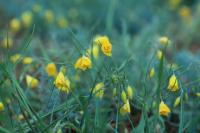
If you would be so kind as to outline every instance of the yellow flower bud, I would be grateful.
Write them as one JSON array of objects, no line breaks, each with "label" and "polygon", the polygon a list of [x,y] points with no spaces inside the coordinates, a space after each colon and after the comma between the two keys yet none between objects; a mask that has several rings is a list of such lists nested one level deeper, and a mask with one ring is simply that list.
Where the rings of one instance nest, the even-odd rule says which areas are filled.
[{"label": "yellow flower bud", "polygon": [[176,107],[180,104],[180,100],[181,100],[180,96],[178,97],[177,97],[174,103],[174,107]]},{"label": "yellow flower bud", "polygon": [[159,111],[160,115],[167,116],[168,116],[168,115],[171,111],[169,107],[162,101],[161,102],[159,106]]},{"label": "yellow flower bud", "polygon": [[178,81],[175,75],[174,74],[170,77],[168,85],[168,90],[172,91],[176,91],[179,90],[179,86]]},{"label": "yellow flower bud", "polygon": [[126,92],[123,90],[121,94],[121,99],[125,104],[127,100]]},{"label": "yellow flower bud", "polygon": [[132,87],[128,85],[127,90],[127,94],[129,99],[132,99],[133,97],[133,91]]},{"label": "yellow flower bud", "polygon": [[4,109],[4,105],[1,101],[0,103],[0,111],[3,111]]}]

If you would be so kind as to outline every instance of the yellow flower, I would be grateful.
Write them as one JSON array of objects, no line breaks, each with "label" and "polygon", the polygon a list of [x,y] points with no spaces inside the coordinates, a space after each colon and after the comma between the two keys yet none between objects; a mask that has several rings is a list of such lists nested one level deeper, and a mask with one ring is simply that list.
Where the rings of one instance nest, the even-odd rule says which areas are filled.
[{"label": "yellow flower", "polygon": [[19,31],[20,29],[21,24],[19,19],[15,18],[11,20],[10,23],[10,27],[11,29],[14,33]]},{"label": "yellow flower", "polygon": [[149,72],[149,77],[152,78],[154,77],[155,73],[155,69],[153,68],[151,68]]},{"label": "yellow flower", "polygon": [[198,97],[200,97],[200,92],[197,92],[196,95]]},{"label": "yellow flower", "polygon": [[156,55],[159,60],[161,60],[162,56],[163,56],[163,52],[160,50],[158,50]]},{"label": "yellow flower", "polygon": [[94,93],[97,98],[102,98],[104,94],[104,88],[103,90],[104,86],[104,84],[105,83],[101,82],[97,84],[93,90],[93,95]]},{"label": "yellow flower", "polygon": [[37,13],[41,11],[42,8],[40,4],[34,4],[32,8],[33,11]]},{"label": "yellow flower", "polygon": [[47,20],[48,23],[52,23],[54,19],[54,13],[50,10],[46,10],[44,15],[46,20]]},{"label": "yellow flower", "polygon": [[68,22],[66,18],[62,17],[57,21],[59,22],[57,22],[59,27],[64,29],[65,28],[69,27],[68,26]]},{"label": "yellow flower", "polygon": [[2,41],[2,46],[5,48],[9,48],[13,46],[13,39],[10,37],[7,38],[6,36]]},{"label": "yellow flower", "polygon": [[38,86],[39,82],[37,79],[29,75],[26,75],[26,82],[28,87],[35,88]]},{"label": "yellow flower", "polygon": [[127,100],[126,92],[123,90],[121,94],[121,99],[125,104]]},{"label": "yellow flower", "polygon": [[180,104],[180,100],[181,100],[180,96],[178,97],[177,97],[174,103],[174,107],[176,107]]},{"label": "yellow flower", "polygon": [[122,115],[126,115],[126,114],[131,112],[130,107],[129,100],[126,100],[125,104],[120,108],[120,114]]},{"label": "yellow flower", "polygon": [[4,105],[1,101],[0,103],[0,111],[3,111],[4,109]]},{"label": "yellow flower", "polygon": [[31,26],[33,17],[32,12],[29,11],[25,11],[21,16],[22,22],[25,27],[30,27]]},{"label": "yellow flower", "polygon": [[112,46],[111,42],[110,42],[108,37],[106,36],[98,36],[94,39],[94,43],[100,45],[101,47],[102,52],[107,56],[112,56]]},{"label": "yellow flower", "polygon": [[164,46],[167,46],[169,44],[170,40],[169,41],[168,37],[164,36],[159,38],[159,43]]},{"label": "yellow flower", "polygon": [[179,15],[184,19],[187,20],[191,20],[192,16],[191,13],[191,9],[189,7],[185,6],[181,7],[179,11]]},{"label": "yellow flower", "polygon": [[168,115],[171,111],[167,105],[162,101],[161,102],[159,106],[159,114],[164,116],[168,116]]},{"label": "yellow flower", "polygon": [[23,60],[23,64],[27,64],[25,65],[30,64],[34,61],[33,60],[31,57],[25,57]]},{"label": "yellow flower", "polygon": [[21,55],[20,54],[16,54],[12,56],[11,55],[10,60],[14,63],[16,63],[21,57]]},{"label": "yellow flower", "polygon": [[45,68],[46,73],[50,76],[55,77],[57,74],[57,70],[56,65],[52,62],[48,64],[47,65]]},{"label": "yellow flower", "polygon": [[133,90],[131,86],[129,85],[128,84],[127,90],[127,94],[129,99],[132,99],[133,97]]},{"label": "yellow flower", "polygon": [[74,67],[76,68],[74,69],[79,69],[83,70],[83,71],[92,67],[92,63],[89,57],[83,56],[79,58],[76,62]]},{"label": "yellow flower", "polygon": [[54,82],[54,84],[58,89],[67,93],[69,93],[70,89],[70,82],[68,78],[66,78],[62,72],[59,72]]},{"label": "yellow flower", "polygon": [[170,77],[168,85],[168,90],[172,91],[176,91],[179,90],[179,86],[178,81],[175,75],[174,74]]}]

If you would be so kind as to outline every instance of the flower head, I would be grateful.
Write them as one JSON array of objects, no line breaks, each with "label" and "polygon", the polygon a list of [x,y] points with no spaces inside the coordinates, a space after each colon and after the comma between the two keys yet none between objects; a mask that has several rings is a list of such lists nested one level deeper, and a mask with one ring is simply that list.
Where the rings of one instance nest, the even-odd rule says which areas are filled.
[{"label": "flower head", "polygon": [[13,45],[13,39],[10,37],[7,38],[6,36],[5,38],[3,38],[2,42],[2,46],[5,48],[11,48]]},{"label": "flower head", "polygon": [[154,77],[155,73],[155,69],[153,68],[151,68],[149,72],[149,77],[152,78]]},{"label": "flower head", "polygon": [[31,57],[25,57],[23,60],[23,64],[27,64],[25,65],[30,64],[34,61],[33,60]]},{"label": "flower head", "polygon": [[50,76],[55,77],[57,74],[57,70],[56,65],[52,62],[48,64],[47,65],[45,68],[46,73]]},{"label": "flower head", "polygon": [[11,29],[14,33],[19,31],[21,26],[20,20],[16,18],[13,18],[10,22],[10,27]]},{"label": "flower head", "polygon": [[3,111],[4,109],[4,105],[1,101],[0,103],[0,111]]},{"label": "flower head", "polygon": [[26,75],[26,82],[28,87],[32,88],[36,88],[38,86],[39,82],[37,79],[29,75]]},{"label": "flower head", "polygon": [[128,84],[127,90],[127,94],[129,99],[132,99],[133,97],[133,90],[131,86],[129,85]]},{"label": "flower head", "polygon": [[121,99],[125,104],[127,100],[126,92],[123,90],[121,94]]},{"label": "flower head", "polygon": [[180,104],[180,100],[181,100],[180,96],[178,97],[177,97],[174,103],[174,107],[176,107]]},{"label": "flower head", "polygon": [[122,107],[120,109],[120,114],[122,115],[126,115],[126,114],[131,112],[130,107],[129,100],[126,100],[126,101]]},{"label": "flower head", "polygon": [[70,89],[70,82],[68,78],[64,76],[65,75],[61,72],[59,72],[54,82],[54,84],[59,90],[69,93]]},{"label": "flower head", "polygon": [[16,54],[12,56],[11,55],[10,60],[14,63],[16,63],[21,57],[21,55],[20,54]]},{"label": "flower head", "polygon": [[79,58],[76,62],[74,67],[76,68],[74,69],[79,69],[83,70],[83,71],[92,67],[92,63],[89,57],[83,56]]},{"label": "flower head", "polygon": [[179,90],[179,84],[177,79],[175,75],[173,74],[170,78],[168,84],[168,90],[172,91],[176,91]]},{"label": "flower head", "polygon": [[23,23],[25,27],[27,27],[31,26],[33,17],[33,15],[31,11],[26,11],[22,14],[21,19],[22,19],[22,23]]},{"label": "flower head", "polygon": [[156,54],[157,58],[157,59],[161,60],[163,56],[163,52],[160,50],[158,50]]},{"label": "flower head", "polygon": [[104,84],[105,83],[101,82],[97,84],[93,90],[93,95],[94,93],[96,97],[101,98],[102,98],[104,94],[104,90],[103,87],[104,89]]},{"label": "flower head", "polygon": [[169,44],[170,40],[169,41],[168,37],[164,36],[159,38],[159,43],[164,46],[167,46]]},{"label": "flower head", "polygon": [[110,42],[108,37],[106,36],[98,36],[94,39],[94,43],[100,45],[101,47],[102,52],[107,56],[112,56],[112,46],[111,42]]},{"label": "flower head", "polygon": [[161,102],[159,106],[159,111],[160,115],[167,116],[169,116],[167,115],[171,112],[168,106],[162,101]]}]

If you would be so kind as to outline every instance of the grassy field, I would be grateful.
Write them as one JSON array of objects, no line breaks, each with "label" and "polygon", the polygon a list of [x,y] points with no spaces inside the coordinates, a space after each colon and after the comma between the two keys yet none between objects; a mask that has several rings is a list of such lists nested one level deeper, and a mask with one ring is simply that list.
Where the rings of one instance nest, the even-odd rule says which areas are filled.
[{"label": "grassy field", "polygon": [[200,127],[200,16],[200,1],[196,0],[94,0],[6,0],[0,0],[0,122],[0,133],[200,133]]}]

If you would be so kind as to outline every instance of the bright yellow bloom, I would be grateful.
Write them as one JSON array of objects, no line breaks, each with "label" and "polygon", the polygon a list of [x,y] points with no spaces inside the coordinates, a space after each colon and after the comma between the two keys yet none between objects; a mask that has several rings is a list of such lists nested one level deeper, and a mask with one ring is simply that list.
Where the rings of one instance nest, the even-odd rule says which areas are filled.
[{"label": "bright yellow bloom", "polygon": [[161,60],[162,56],[163,56],[163,52],[160,50],[158,50],[156,55],[159,60]]},{"label": "bright yellow bloom", "polygon": [[25,11],[21,16],[22,22],[25,27],[30,27],[32,23],[33,16],[32,12],[29,11]]},{"label": "bright yellow bloom", "polygon": [[168,85],[168,90],[172,91],[176,91],[179,90],[179,86],[178,81],[175,75],[174,74],[170,77]]},{"label": "bright yellow bloom", "polygon": [[68,26],[68,22],[66,18],[62,17],[57,21],[59,22],[57,22],[59,27],[64,29],[65,28],[69,27]]},{"label": "bright yellow bloom", "polygon": [[14,63],[16,63],[21,57],[21,55],[20,54],[16,54],[12,56],[11,55],[10,60]]},{"label": "bright yellow bloom", "polygon": [[54,19],[54,14],[52,10],[46,10],[44,15],[46,20],[47,20],[48,23],[52,23]]},{"label": "bright yellow bloom", "polygon": [[164,36],[159,38],[159,43],[164,46],[167,46],[169,44],[170,40],[169,41],[168,37]]},{"label": "bright yellow bloom", "polygon": [[125,104],[127,100],[126,92],[123,90],[121,94],[121,99]]},{"label": "bright yellow bloom", "polygon": [[16,18],[15,18],[11,20],[10,23],[10,27],[11,29],[14,33],[19,31],[21,26],[20,20]]},{"label": "bright yellow bloom", "polygon": [[102,98],[104,94],[104,90],[103,87],[104,89],[104,84],[105,83],[101,82],[97,84],[93,90],[93,95],[94,93],[96,97],[101,98]]},{"label": "bright yellow bloom", "polygon": [[9,48],[13,46],[13,39],[10,37],[7,38],[6,36],[2,41],[2,46],[5,48]]},{"label": "bright yellow bloom", "polygon": [[133,97],[133,90],[131,86],[129,85],[128,84],[127,90],[127,94],[129,99],[132,99]]},{"label": "bright yellow bloom", "polygon": [[191,9],[189,7],[185,6],[181,7],[179,11],[179,15],[184,19],[187,20],[191,20],[192,16],[191,13]]},{"label": "bright yellow bloom", "polygon": [[159,114],[164,116],[168,116],[168,115],[171,111],[169,107],[162,101],[161,102],[159,106]]},{"label": "bright yellow bloom", "polygon": [[74,67],[76,68],[74,69],[79,69],[83,70],[83,71],[92,67],[92,63],[89,57],[83,56],[79,58],[76,62]]},{"label": "bright yellow bloom", "polygon": [[33,11],[37,13],[41,11],[42,8],[40,4],[34,4],[32,8]]},{"label": "bright yellow bloom", "polygon": [[4,105],[1,101],[0,103],[0,111],[3,111],[4,109]]},{"label": "bright yellow bloom", "polygon": [[27,64],[25,65],[30,64],[34,61],[33,60],[31,57],[25,57],[23,60],[23,64]]},{"label": "bright yellow bloom", "polygon": [[112,56],[112,46],[111,42],[110,42],[108,37],[106,36],[98,36],[94,39],[94,43],[100,45],[101,47],[102,52],[107,56]]},{"label": "bright yellow bloom", "polygon": [[59,72],[54,82],[54,84],[58,89],[67,93],[69,93],[70,89],[70,82],[68,78],[66,78],[62,72]]},{"label": "bright yellow bloom", "polygon": [[120,108],[120,114],[122,115],[126,115],[126,114],[131,112],[130,107],[129,100],[126,100],[125,104]]},{"label": "bright yellow bloom", "polygon": [[49,77],[50,76],[55,77],[57,74],[57,70],[56,65],[52,62],[48,64],[47,65],[45,68],[45,70]]},{"label": "bright yellow bloom", "polygon": [[36,88],[38,86],[39,82],[37,79],[29,75],[26,75],[26,82],[28,87],[32,88]]},{"label": "bright yellow bloom", "polygon": [[155,73],[155,69],[153,68],[151,68],[149,72],[149,77],[152,78],[154,77]]},{"label": "bright yellow bloom", "polygon": [[180,96],[178,97],[177,97],[174,103],[174,107],[176,107],[180,104],[180,100],[181,100]]}]

